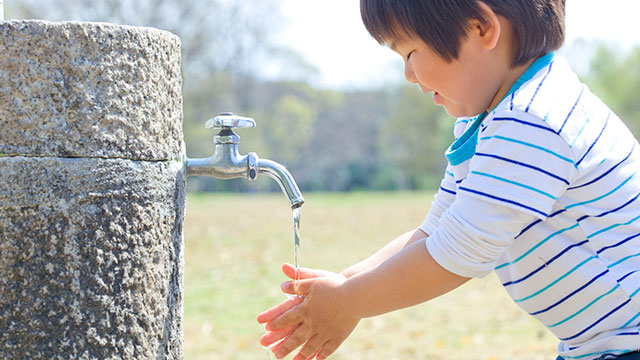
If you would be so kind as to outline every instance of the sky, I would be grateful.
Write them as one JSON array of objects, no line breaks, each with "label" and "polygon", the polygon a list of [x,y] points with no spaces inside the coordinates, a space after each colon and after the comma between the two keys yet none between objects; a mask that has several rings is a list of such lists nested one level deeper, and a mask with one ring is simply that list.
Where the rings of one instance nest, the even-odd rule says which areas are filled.
[{"label": "sky", "polygon": [[[358,0],[283,0],[283,14],[287,20],[278,37],[278,42],[297,51],[312,65],[319,70],[319,77],[313,81],[315,86],[334,88],[362,88],[390,82],[402,81],[402,59],[390,50],[379,45],[369,35],[362,24],[360,17]],[[567,0],[566,9],[566,45],[570,46],[580,39],[605,41],[623,50],[640,45],[640,32],[637,27],[640,10],[640,0]]]}]

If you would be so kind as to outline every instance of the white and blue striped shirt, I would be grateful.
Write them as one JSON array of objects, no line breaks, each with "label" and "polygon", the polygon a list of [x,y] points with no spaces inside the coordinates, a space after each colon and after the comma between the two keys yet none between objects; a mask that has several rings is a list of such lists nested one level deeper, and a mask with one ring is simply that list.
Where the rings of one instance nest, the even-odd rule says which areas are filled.
[{"label": "white and blue striped shirt", "polygon": [[[552,56],[483,119],[458,119],[455,127],[456,143],[472,144],[471,154],[457,158],[453,146],[448,152],[449,166],[427,217],[421,228],[431,236],[425,241],[429,252],[439,264],[451,272],[468,277],[481,277],[495,270],[505,289],[518,305],[545,325],[559,338],[558,353],[566,359],[592,359],[634,351],[640,348],[640,176],[640,151],[637,141],[617,116],[582,84],[563,59]],[[474,135],[474,124],[479,128]]]}]

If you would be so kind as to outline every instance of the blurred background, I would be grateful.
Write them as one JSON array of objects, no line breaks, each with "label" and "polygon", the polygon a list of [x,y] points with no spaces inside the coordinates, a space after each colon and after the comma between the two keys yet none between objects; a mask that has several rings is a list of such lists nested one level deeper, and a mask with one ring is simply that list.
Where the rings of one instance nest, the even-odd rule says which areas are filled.
[{"label": "blurred background", "polygon": [[[185,141],[190,158],[211,155],[213,133],[203,128],[206,120],[225,110],[256,118],[256,129],[240,129],[242,154],[252,151],[284,164],[294,176],[307,201],[302,212],[301,265],[339,271],[371,253],[391,239],[421,223],[445,167],[444,150],[452,141],[453,119],[404,79],[401,57],[374,42],[362,27],[357,0],[4,0],[5,19],[30,19],[95,21],[161,28],[177,34],[182,42]],[[207,178],[190,178],[185,225],[185,359],[269,359],[257,341],[264,329],[255,322],[255,315],[282,300],[280,264],[293,261],[293,240],[290,208],[277,186],[271,179],[221,181]],[[443,297],[416,307],[363,321],[332,359],[554,359],[556,338],[512,303],[494,276],[471,281]],[[584,81],[623,119],[636,135],[640,135],[640,40],[637,24],[640,3],[635,0],[569,0],[567,6],[567,41],[560,54],[567,58]]]},{"label": "blurred background", "polygon": [[[242,153],[253,151],[284,164],[292,173],[303,191],[401,190],[437,188],[445,163],[443,151],[452,141],[452,121],[442,109],[433,105],[429,96],[422,95],[416,86],[404,82],[401,58],[371,39],[361,24],[357,0],[5,0],[5,19],[33,18],[53,20],[101,21],[166,29],[180,36],[183,48],[184,100],[184,131],[189,157],[209,156],[212,152],[211,135],[203,126],[206,120],[225,110],[256,118],[258,128],[240,130]],[[614,110],[636,134],[640,132],[640,58],[640,35],[635,26],[640,4],[633,0],[569,0],[567,6],[567,43],[560,53],[569,59],[581,76]],[[213,191],[248,191],[277,190],[277,186],[271,179],[250,183],[242,180],[222,181],[201,178],[189,182],[190,190]]]}]

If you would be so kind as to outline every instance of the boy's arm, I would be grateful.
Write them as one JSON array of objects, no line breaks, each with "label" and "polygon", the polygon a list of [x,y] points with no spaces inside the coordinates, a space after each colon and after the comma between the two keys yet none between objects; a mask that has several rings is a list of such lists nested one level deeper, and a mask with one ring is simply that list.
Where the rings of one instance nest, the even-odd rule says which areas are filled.
[{"label": "boy's arm", "polygon": [[[457,275],[446,270],[435,261],[429,253],[424,241],[414,242],[377,266],[357,274],[345,282],[341,287],[341,291],[348,307],[349,313],[360,318],[373,316],[422,303],[446,293],[465,283],[469,278]],[[376,293],[384,296],[365,296]]]},{"label": "boy's arm", "polygon": [[319,359],[324,358],[334,352],[353,330],[360,319],[421,303],[445,293],[465,283],[468,279],[449,272],[436,263],[422,241],[415,241],[379,264],[356,274],[347,279],[340,277],[322,277],[299,281],[296,286],[291,282],[285,284],[283,288],[286,292],[304,295],[304,302],[266,323],[267,330],[277,330],[301,324],[291,335],[277,345],[276,356],[281,358],[306,342],[295,359],[305,359],[321,349]]},{"label": "boy's arm", "polygon": [[422,229],[416,229],[415,230],[407,232],[393,240],[373,254],[367,258],[347,268],[340,273],[347,278],[365,270],[367,270],[381,263],[408,246],[418,240],[427,238],[429,236]]}]

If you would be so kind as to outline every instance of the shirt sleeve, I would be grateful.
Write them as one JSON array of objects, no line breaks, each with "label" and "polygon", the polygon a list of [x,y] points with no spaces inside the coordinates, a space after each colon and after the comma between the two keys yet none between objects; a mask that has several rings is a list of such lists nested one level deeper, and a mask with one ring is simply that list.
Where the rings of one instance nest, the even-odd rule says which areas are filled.
[{"label": "shirt sleeve", "polygon": [[456,191],[456,186],[454,176],[449,165],[441,182],[440,187],[435,195],[425,219],[420,227],[420,229],[429,235],[438,227],[439,221],[442,215],[448,207],[452,204],[455,199]]},{"label": "shirt sleeve", "polygon": [[475,154],[464,166],[468,166],[468,176],[458,184],[455,200],[440,217],[437,226],[426,241],[427,248],[437,262],[451,272],[468,277],[482,277],[493,270],[497,261],[521,230],[536,219],[544,220],[551,214],[556,203],[576,176],[577,172],[571,147],[557,130],[550,128],[544,120],[528,113],[516,111],[506,111],[494,116],[480,132]]},{"label": "shirt sleeve", "polygon": [[508,207],[498,206],[487,201],[460,193],[455,201],[444,213],[440,219],[439,224],[425,241],[429,252],[439,265],[451,272],[466,277],[482,277],[493,271],[499,258],[517,235],[525,226],[535,220],[535,216],[523,211],[514,211]]}]

